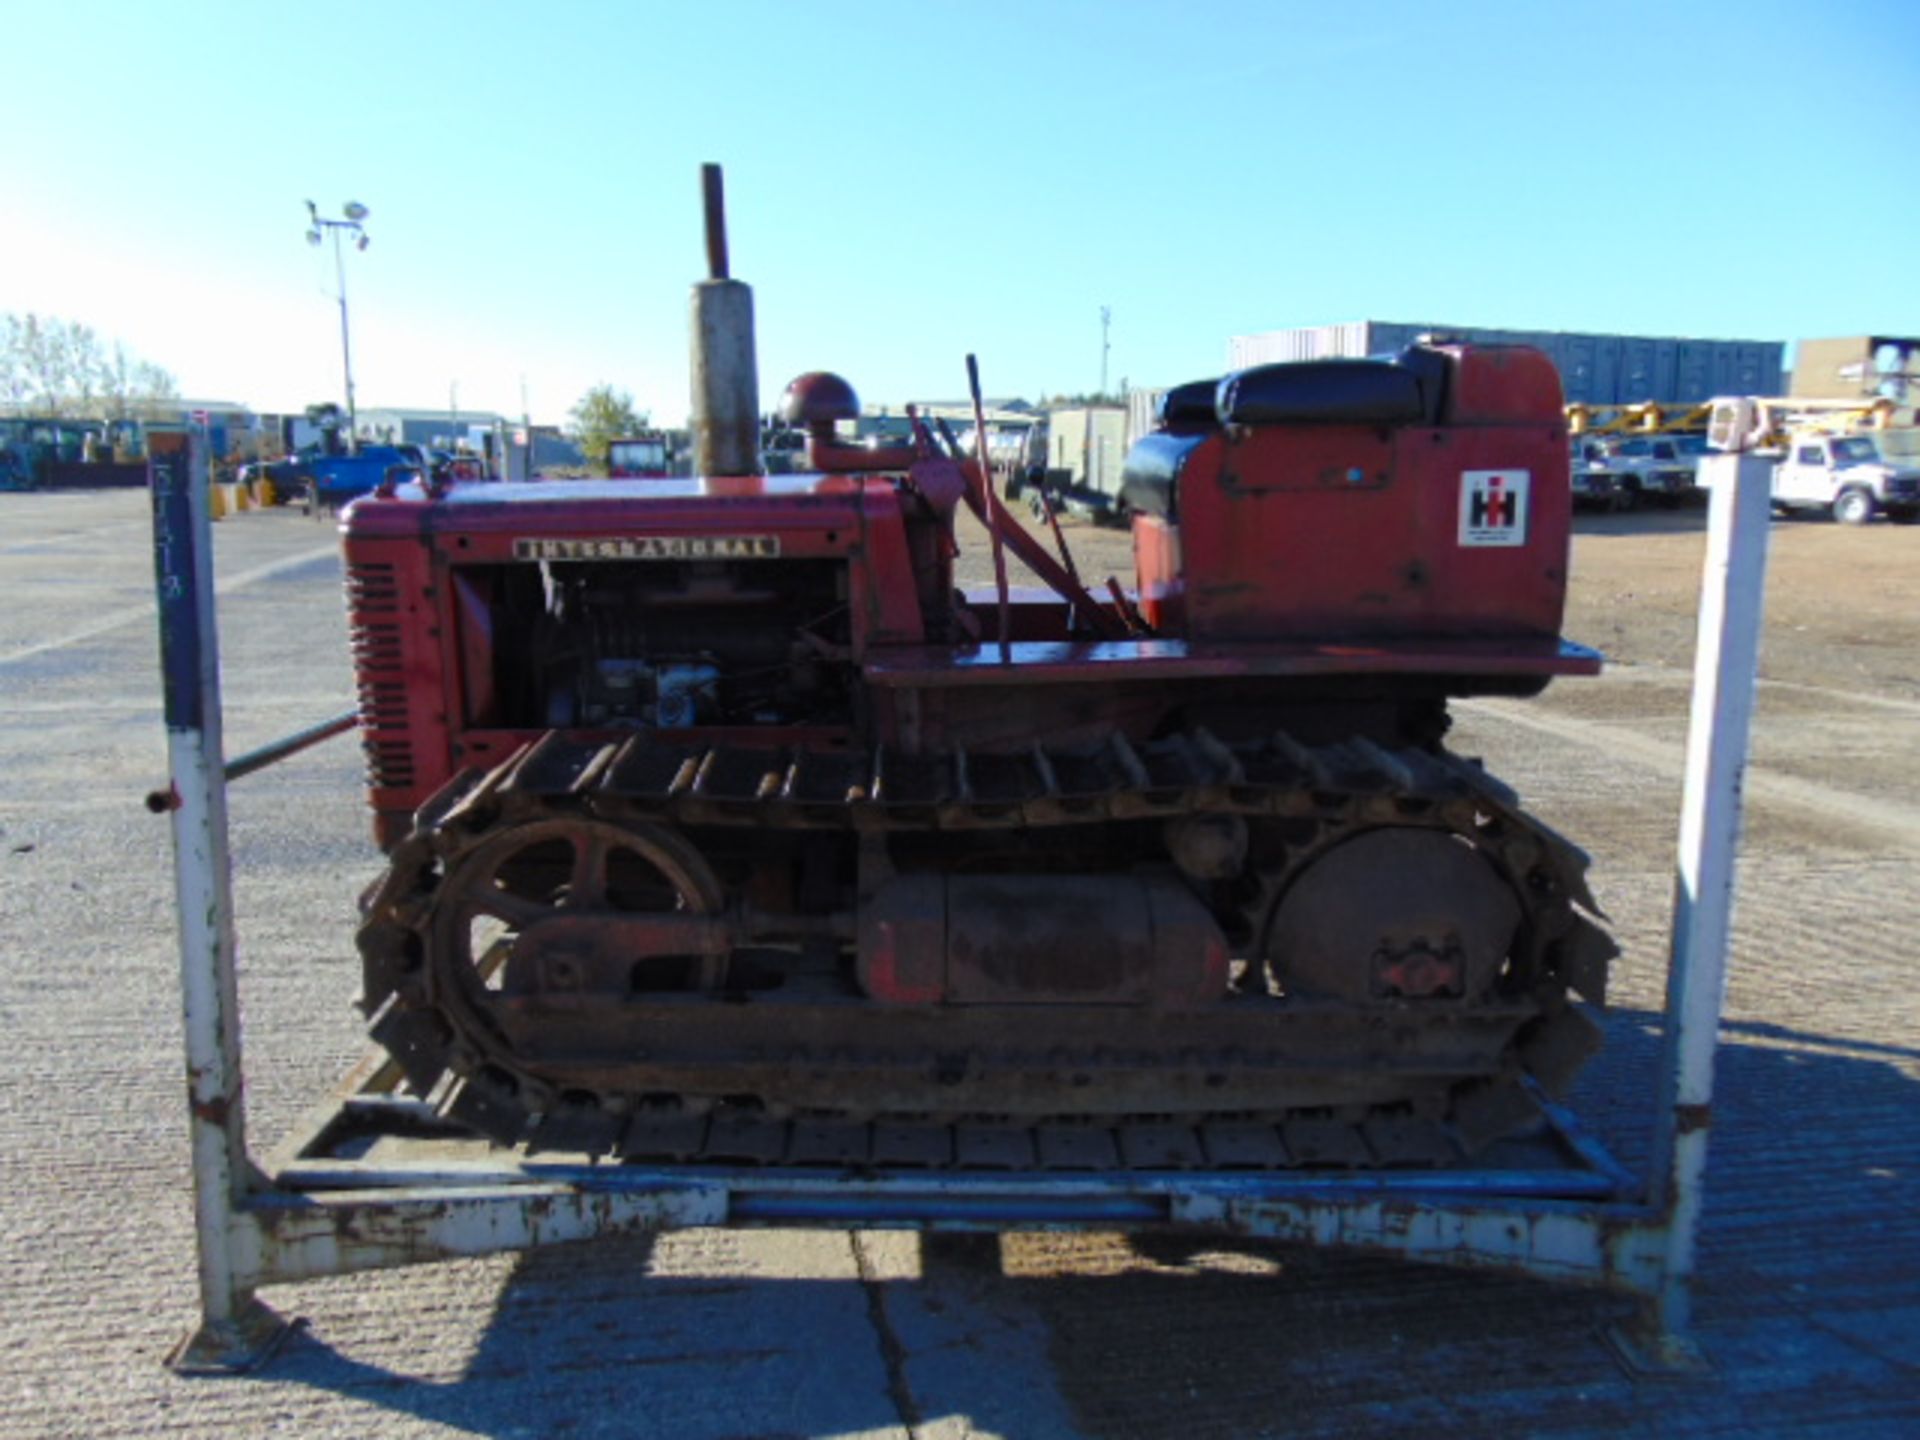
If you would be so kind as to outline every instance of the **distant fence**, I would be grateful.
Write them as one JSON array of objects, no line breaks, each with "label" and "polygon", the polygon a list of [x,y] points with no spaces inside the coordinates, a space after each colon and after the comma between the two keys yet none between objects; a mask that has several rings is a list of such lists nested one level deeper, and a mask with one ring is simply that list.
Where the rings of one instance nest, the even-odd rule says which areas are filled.
[{"label": "distant fence", "polygon": [[144,461],[127,463],[86,463],[75,461],[50,461],[43,466],[37,480],[36,488],[55,489],[143,488],[147,482],[147,468]]}]

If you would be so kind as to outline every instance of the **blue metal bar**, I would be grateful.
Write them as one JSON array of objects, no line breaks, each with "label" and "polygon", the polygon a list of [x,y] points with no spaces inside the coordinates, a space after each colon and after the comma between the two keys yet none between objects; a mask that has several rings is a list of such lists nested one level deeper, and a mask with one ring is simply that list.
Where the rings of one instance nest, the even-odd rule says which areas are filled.
[{"label": "blue metal bar", "polygon": [[358,709],[350,709],[324,721],[247,752],[227,762],[224,774],[226,781],[238,779],[354,728],[358,722]]},{"label": "blue metal bar", "polygon": [[816,1191],[736,1192],[729,1201],[729,1217],[736,1223],[808,1222],[859,1225],[959,1222],[983,1226],[1163,1224],[1171,1219],[1165,1199],[1125,1194],[988,1194],[941,1188],[905,1193],[866,1194],[846,1187]]},{"label": "blue metal bar", "polygon": [[1584,1128],[1571,1110],[1550,1099],[1536,1082],[1529,1078],[1526,1083],[1533,1091],[1557,1137],[1587,1169],[1609,1179],[1615,1194],[1623,1196],[1643,1190],[1642,1180],[1622,1165]]},{"label": "blue metal bar", "polygon": [[858,1196],[862,1204],[901,1200],[909,1204],[928,1194],[982,1203],[1064,1203],[1121,1201],[1157,1204],[1172,1195],[1203,1194],[1235,1199],[1520,1198],[1587,1200],[1617,1198],[1638,1189],[1636,1180],[1594,1146],[1604,1168],[1546,1167],[1533,1170],[1398,1171],[1382,1173],[1159,1172],[1093,1172],[1056,1175],[959,1173],[940,1176],[917,1172],[850,1178],[840,1170],[756,1167],[604,1165],[493,1160],[381,1165],[349,1160],[292,1160],[277,1172],[277,1182],[286,1191],[354,1190],[435,1183],[567,1184],[584,1192],[616,1194],[681,1187],[719,1187],[743,1198],[824,1194]]},{"label": "blue metal bar", "polygon": [[[245,753],[225,763],[222,780],[229,782],[260,770],[355,727],[358,722],[358,710],[349,710],[322,722]],[[145,798],[146,808],[157,815],[179,808],[177,791],[171,788],[150,791]]]}]

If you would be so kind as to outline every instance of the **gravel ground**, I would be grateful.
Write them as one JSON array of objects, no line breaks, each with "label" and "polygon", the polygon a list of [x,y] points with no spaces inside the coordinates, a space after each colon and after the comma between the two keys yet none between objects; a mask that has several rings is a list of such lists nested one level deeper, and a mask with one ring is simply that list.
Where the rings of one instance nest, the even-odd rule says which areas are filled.
[{"label": "gravel ground", "polygon": [[[188,1382],[159,1363],[195,1309],[167,830],[138,804],[163,770],[144,496],[119,493],[0,496],[0,954],[0,1015],[13,1041],[0,1075],[0,1435],[1028,1436],[1743,1435],[1907,1436],[1920,1431],[1920,1086],[1920,1003],[1910,979],[1920,821],[1920,530],[1776,524],[1763,681],[1698,1286],[1698,1333],[1715,1369],[1689,1380],[1628,1380],[1594,1336],[1617,1302],[1531,1282],[1278,1246],[1098,1234],[943,1240],[828,1232],[689,1232],[283,1287],[267,1298],[308,1323],[262,1376]],[[1581,521],[1568,631],[1624,661],[1602,680],[1561,684],[1540,701],[1463,705],[1455,740],[1518,786],[1536,810],[1596,853],[1595,882],[1624,948],[1605,1054],[1579,1081],[1575,1107],[1623,1159],[1645,1158],[1702,517],[1682,512]],[[377,870],[359,803],[357,753],[342,741],[238,784],[232,797],[251,1125],[264,1149],[361,1054],[351,937],[354,897]],[[352,700],[334,546],[327,529],[285,511],[237,516],[217,528],[229,754],[336,712]],[[1122,536],[1071,526],[1089,577],[1128,572]]]}]

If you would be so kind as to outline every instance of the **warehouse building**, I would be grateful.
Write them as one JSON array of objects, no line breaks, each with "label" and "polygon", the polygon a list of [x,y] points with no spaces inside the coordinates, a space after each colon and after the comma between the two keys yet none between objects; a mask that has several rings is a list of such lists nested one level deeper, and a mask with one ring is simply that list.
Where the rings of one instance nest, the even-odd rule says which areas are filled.
[{"label": "warehouse building", "polygon": [[518,428],[501,415],[490,411],[452,411],[446,407],[413,409],[392,407],[358,409],[358,437],[362,442],[391,444],[410,443],[448,451],[460,448],[480,453],[491,443],[491,437],[508,428]]},{"label": "warehouse building", "polygon": [[1796,396],[1838,399],[1887,397],[1899,404],[1920,404],[1920,337],[1860,336],[1829,339],[1803,339],[1797,343],[1791,393]]}]

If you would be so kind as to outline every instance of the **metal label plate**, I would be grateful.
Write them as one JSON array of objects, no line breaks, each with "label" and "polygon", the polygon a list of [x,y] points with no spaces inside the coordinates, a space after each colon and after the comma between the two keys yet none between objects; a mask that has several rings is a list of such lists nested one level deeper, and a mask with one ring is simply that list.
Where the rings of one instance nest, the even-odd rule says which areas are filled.
[{"label": "metal label plate", "polygon": [[781,548],[779,536],[765,535],[609,537],[605,538],[515,538],[514,546],[515,559],[530,561],[655,561],[723,559],[747,560],[780,558]]}]

